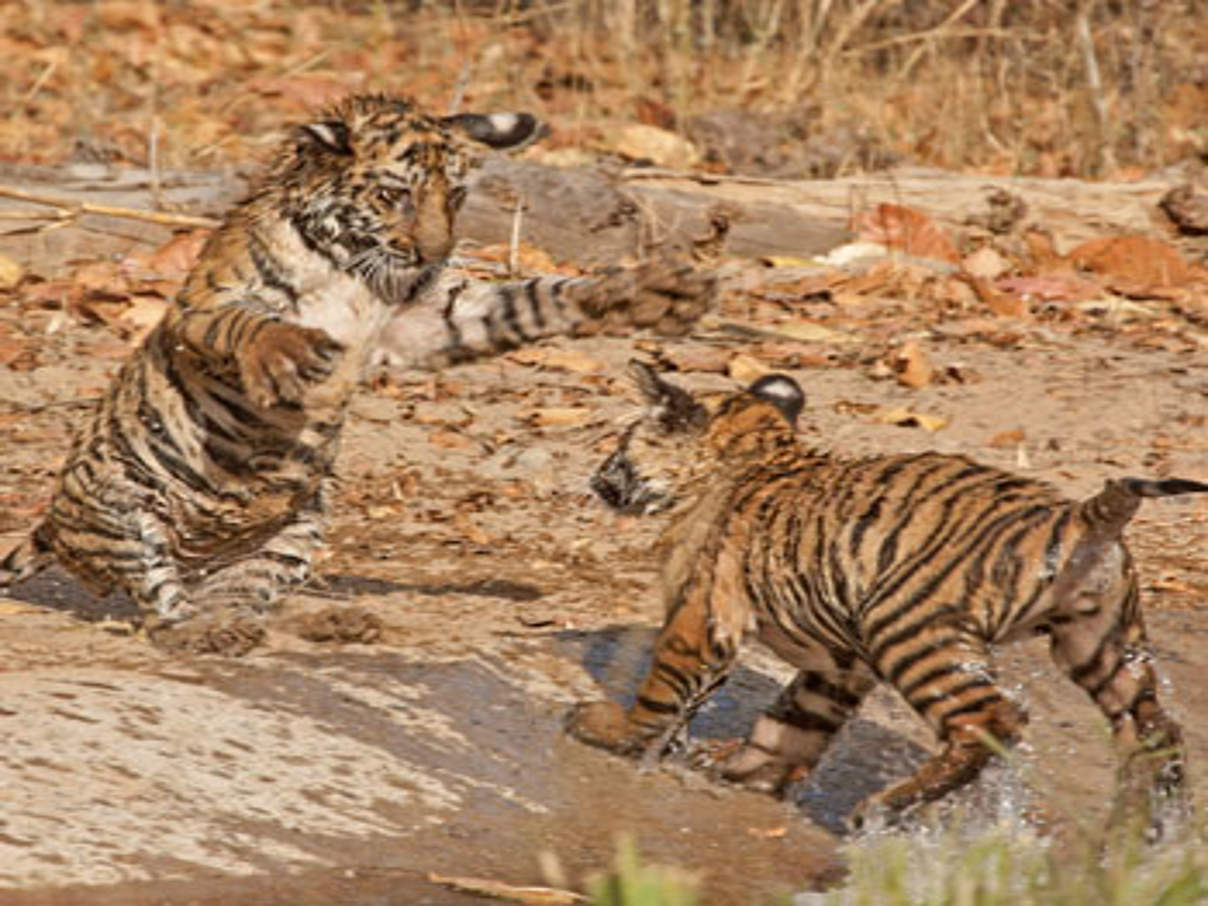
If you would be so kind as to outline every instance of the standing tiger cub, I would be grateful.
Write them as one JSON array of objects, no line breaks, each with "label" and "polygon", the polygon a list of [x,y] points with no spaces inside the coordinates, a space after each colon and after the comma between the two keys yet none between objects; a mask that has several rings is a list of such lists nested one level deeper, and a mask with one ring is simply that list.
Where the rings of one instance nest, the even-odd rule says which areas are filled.
[{"label": "standing tiger cub", "polygon": [[999,746],[1016,741],[1026,715],[998,689],[988,646],[1037,631],[1049,635],[1053,659],[1100,706],[1152,806],[1181,803],[1184,755],[1180,728],[1160,706],[1139,603],[1136,572],[1120,534],[1145,497],[1208,491],[1208,484],[1184,480],[1115,479],[1089,501],[1069,501],[1048,485],[955,456],[930,453],[847,459],[803,448],[793,429],[805,396],[786,375],[768,375],[711,409],[635,361],[634,376],[652,410],[628,429],[591,481],[596,493],[613,508],[633,514],[670,509],[670,523],[661,536],[662,584],[667,613],[648,672],[627,712],[614,702],[581,703],[569,717],[569,731],[581,741],[657,761],[700,704],[727,678],[745,633],[752,632],[800,672],[758,720],[743,746],[719,764],[723,777],[758,789],[780,793],[798,774],[816,764],[828,743],[878,680],[891,684],[936,732],[944,748],[912,776],[862,803],[851,820],[858,827],[871,812],[893,819],[972,780]]},{"label": "standing tiger cub", "polygon": [[580,331],[611,319],[681,331],[708,306],[715,284],[710,277],[658,264],[575,279],[543,277],[513,284],[475,286],[442,275],[475,146],[506,148],[529,142],[539,126],[529,115],[428,117],[402,99],[358,95],[288,134],[260,183],[217,229],[166,315],[127,361],[74,439],[45,517],[25,541],[0,561],[0,589],[30,577],[57,559],[98,594],[122,589],[136,601],[161,644],[201,651],[245,652],[265,634],[259,616],[288,587],[304,580],[321,536],[327,490],[349,400],[388,323],[416,319],[415,330],[402,330],[411,364],[432,366],[518,345],[537,337]]}]

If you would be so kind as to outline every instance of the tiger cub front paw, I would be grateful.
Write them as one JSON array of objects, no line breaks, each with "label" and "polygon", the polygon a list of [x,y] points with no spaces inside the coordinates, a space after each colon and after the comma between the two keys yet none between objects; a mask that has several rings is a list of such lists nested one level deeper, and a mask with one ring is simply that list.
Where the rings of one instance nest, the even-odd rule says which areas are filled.
[{"label": "tiger cub front paw", "polygon": [[331,374],[345,347],[322,330],[280,321],[270,321],[261,328],[239,357],[239,367],[245,391],[252,404],[264,410],[278,403],[297,404],[301,402],[306,384],[319,382]]},{"label": "tiger cub front paw", "polygon": [[613,701],[578,703],[566,718],[566,730],[570,735],[582,742],[622,754],[636,754],[645,748],[645,738],[637,732],[624,709]]}]

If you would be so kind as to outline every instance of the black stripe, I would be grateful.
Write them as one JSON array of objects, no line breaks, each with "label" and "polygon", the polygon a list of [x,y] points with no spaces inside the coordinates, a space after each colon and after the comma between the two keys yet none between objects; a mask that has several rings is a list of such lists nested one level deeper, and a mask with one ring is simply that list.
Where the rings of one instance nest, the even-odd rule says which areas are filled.
[{"label": "black stripe", "polygon": [[524,283],[524,291],[529,304],[530,316],[533,322],[540,331],[546,327],[546,320],[545,315],[538,291],[538,285],[541,278],[534,278]]},{"label": "black stripe", "polygon": [[658,714],[671,715],[678,714],[683,708],[683,703],[678,701],[670,703],[662,702],[639,695],[636,700],[636,703],[646,710]]},{"label": "black stripe", "polygon": [[296,312],[299,310],[299,295],[297,289],[285,279],[282,270],[278,268],[264,244],[253,232],[249,237],[248,244],[248,253],[261,279],[266,287],[277,291],[285,296],[292,310]]}]

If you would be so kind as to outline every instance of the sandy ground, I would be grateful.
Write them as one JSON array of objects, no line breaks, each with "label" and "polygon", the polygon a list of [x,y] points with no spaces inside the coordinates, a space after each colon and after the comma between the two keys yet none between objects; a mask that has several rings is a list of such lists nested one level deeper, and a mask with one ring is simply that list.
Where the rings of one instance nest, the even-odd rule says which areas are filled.
[{"label": "sandy ground", "polygon": [[[55,573],[0,596],[0,904],[469,903],[477,899],[431,880],[431,874],[580,887],[585,874],[609,864],[617,832],[632,832],[644,856],[700,873],[710,903],[765,903],[774,893],[825,884],[841,870],[835,830],[856,799],[916,765],[932,742],[896,697],[878,692],[790,804],[733,791],[675,765],[651,773],[563,738],[561,717],[576,698],[630,695],[660,617],[650,549],[656,526],[609,516],[586,492],[586,478],[633,399],[621,373],[633,352],[680,364],[693,387],[733,386],[713,365],[750,350],[752,339],[708,326],[681,341],[625,337],[547,343],[537,358],[515,355],[432,374],[389,374],[370,383],[353,406],[339,469],[340,487],[320,578],[275,616],[268,646],[240,659],[166,657],[132,629],[127,601],[93,601],[69,576]],[[1202,325],[1155,344],[1110,310],[1073,322],[911,318],[912,298],[887,298],[842,329],[844,342],[805,344],[784,362],[810,395],[805,431],[818,444],[851,453],[939,448],[1049,479],[1073,496],[1093,493],[1107,477],[1129,474],[1208,478],[1208,358]],[[21,370],[0,367],[0,549],[18,541],[46,496],[74,424],[118,364],[126,346],[106,328],[36,312],[37,364]],[[1208,632],[1208,498],[1148,501],[1130,530],[1167,699],[1188,730],[1194,786],[1205,793]],[[1114,764],[1104,724],[1083,695],[1050,667],[1042,644],[1003,650],[1002,677],[1032,713],[1020,763],[985,778],[964,800],[978,808],[1014,801],[1024,789],[1070,826],[1093,827],[1106,811]],[[701,738],[739,735],[786,674],[774,658],[752,647],[737,675],[693,726]],[[901,322],[922,339],[941,379],[915,391],[883,377],[875,363]],[[332,608],[361,608],[380,618],[384,631],[372,644],[307,641],[298,635],[311,615]],[[896,407],[943,416],[948,425],[935,433],[878,422],[875,411]]]}]

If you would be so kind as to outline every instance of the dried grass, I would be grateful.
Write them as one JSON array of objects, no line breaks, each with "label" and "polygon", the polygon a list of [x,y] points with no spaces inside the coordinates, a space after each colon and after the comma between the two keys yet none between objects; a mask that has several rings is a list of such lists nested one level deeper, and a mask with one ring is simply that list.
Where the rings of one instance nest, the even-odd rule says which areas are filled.
[{"label": "dried grass", "polygon": [[0,0],[0,102],[10,114],[0,125],[0,159],[108,158],[167,166],[208,166],[245,160],[273,141],[273,129],[349,90],[409,92],[435,109],[505,107],[531,108],[555,125],[554,144],[606,149],[615,126],[637,119],[683,132],[700,113],[739,108],[787,123],[783,140],[830,143],[846,167],[869,158],[843,149],[854,141],[931,165],[1006,173],[1125,177],[1192,157],[1208,158],[1208,4],[1203,0],[1132,3],[1104,0],[541,0],[327,2],[203,0],[182,4],[111,0],[82,4],[60,0]]}]

